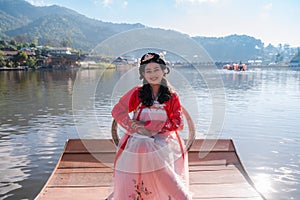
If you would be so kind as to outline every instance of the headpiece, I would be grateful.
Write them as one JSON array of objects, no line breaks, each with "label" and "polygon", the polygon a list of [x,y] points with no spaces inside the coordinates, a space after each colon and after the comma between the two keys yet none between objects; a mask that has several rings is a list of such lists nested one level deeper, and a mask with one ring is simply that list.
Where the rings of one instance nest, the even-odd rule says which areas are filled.
[{"label": "headpiece", "polygon": [[139,72],[140,74],[140,80],[142,80],[144,78],[143,73],[144,69],[146,65],[146,64],[151,63],[156,63],[160,65],[162,69],[163,70],[167,70],[164,75],[169,73],[170,71],[170,70],[167,66],[165,61],[159,54],[153,53],[148,53],[144,55],[143,55],[140,62]]},{"label": "headpiece", "polygon": [[142,56],[140,64],[141,66],[152,62],[159,64],[166,65],[166,63],[163,58],[161,58],[159,54],[153,53],[148,53]]}]

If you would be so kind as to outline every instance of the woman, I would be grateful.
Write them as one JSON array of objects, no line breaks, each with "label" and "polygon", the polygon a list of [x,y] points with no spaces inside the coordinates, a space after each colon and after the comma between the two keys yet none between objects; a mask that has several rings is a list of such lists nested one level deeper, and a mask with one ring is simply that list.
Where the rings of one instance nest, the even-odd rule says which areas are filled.
[{"label": "woman", "polygon": [[[183,128],[182,109],[178,94],[172,90],[165,76],[169,73],[169,69],[166,65],[165,61],[156,53],[147,53],[141,59],[139,70],[141,80],[143,80],[143,86],[139,86],[135,87],[125,94],[114,107],[112,111],[112,115],[117,122],[127,131],[120,141],[115,159],[114,182],[114,189],[113,200],[125,200],[129,199],[138,200],[146,199],[157,200],[182,200],[191,199],[188,189],[188,162],[187,154],[184,150],[184,144],[179,135],[178,131]],[[128,116],[131,112],[134,114],[132,119]]]}]

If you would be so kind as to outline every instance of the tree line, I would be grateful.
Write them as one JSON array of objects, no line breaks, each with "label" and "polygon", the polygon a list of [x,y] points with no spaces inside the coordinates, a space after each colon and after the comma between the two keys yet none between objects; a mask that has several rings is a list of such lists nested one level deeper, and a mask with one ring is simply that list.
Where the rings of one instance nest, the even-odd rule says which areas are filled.
[{"label": "tree line", "polygon": [[[12,40],[0,40],[0,68],[15,68],[21,66],[26,66],[26,67],[35,69],[42,65],[46,56],[47,56],[47,48],[49,47],[45,47],[41,48],[37,46],[37,41],[33,41],[32,43],[28,43],[18,42],[14,39],[10,39]],[[63,41],[62,42],[60,46],[65,48],[68,44]]]}]

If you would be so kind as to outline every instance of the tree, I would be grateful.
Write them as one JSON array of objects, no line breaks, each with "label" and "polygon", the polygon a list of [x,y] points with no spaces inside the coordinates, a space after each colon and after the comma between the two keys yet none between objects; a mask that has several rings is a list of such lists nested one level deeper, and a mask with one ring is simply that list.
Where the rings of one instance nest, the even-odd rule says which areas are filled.
[{"label": "tree", "polygon": [[5,40],[0,40],[0,47],[1,49],[6,47],[7,45]]},{"label": "tree", "polygon": [[296,63],[300,63],[300,48],[297,49],[298,51],[292,59],[291,62]]},{"label": "tree", "polygon": [[61,46],[64,47],[71,47],[72,45],[72,43],[70,39],[68,38],[64,38],[60,43]]},{"label": "tree", "polygon": [[28,55],[23,51],[19,51],[18,54],[17,54],[14,56],[15,66],[18,66],[26,64],[27,58],[28,60]]},{"label": "tree", "polygon": [[276,53],[275,63],[279,63],[283,61],[283,57],[284,58],[282,54],[278,53],[277,55]]},{"label": "tree", "polygon": [[12,46],[16,46],[17,44],[16,40],[12,39],[11,39],[10,43]]},{"label": "tree", "polygon": [[1,50],[0,52],[0,67],[5,67],[6,65],[6,60],[4,56],[4,54]]},{"label": "tree", "polygon": [[35,57],[31,57],[27,60],[27,64],[29,68],[35,68],[36,66],[37,61]]},{"label": "tree", "polygon": [[25,43],[29,41],[29,40],[28,36],[24,35],[17,35],[15,38],[17,42],[21,43]]},{"label": "tree", "polygon": [[33,47],[39,46],[38,45],[38,37],[34,37],[33,41],[30,46]]}]

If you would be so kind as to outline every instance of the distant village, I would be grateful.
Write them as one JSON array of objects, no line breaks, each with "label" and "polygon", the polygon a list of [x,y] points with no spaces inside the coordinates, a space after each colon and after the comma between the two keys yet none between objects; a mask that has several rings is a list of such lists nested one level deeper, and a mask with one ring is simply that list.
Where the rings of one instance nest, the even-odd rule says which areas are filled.
[{"label": "distant village", "polygon": [[80,68],[78,67],[87,68],[108,67],[113,68],[117,65],[131,65],[136,64],[136,61],[130,58],[122,57],[113,58],[105,57],[97,55],[90,55],[77,50],[73,49],[69,47],[58,47],[29,46],[25,47],[21,47],[18,49],[14,49],[10,47],[2,48],[0,50],[0,71],[11,70],[16,70],[39,69],[53,69],[76,68]]},{"label": "distant village", "polygon": [[[137,59],[130,57],[120,57],[114,58],[104,57],[97,55],[91,55],[87,53],[83,53],[79,50],[73,49],[69,47],[49,47],[30,45],[20,45],[13,42],[8,43],[4,41],[0,41],[0,71],[9,70],[16,70],[39,69],[53,69],[76,68],[97,68],[101,67],[108,68],[114,68],[121,65],[132,66],[137,65],[138,61]],[[300,67],[300,53],[299,49],[297,54],[290,60],[285,59],[284,55],[274,61],[266,63],[262,59],[250,60],[242,64],[250,66],[281,66]],[[171,67],[187,66],[191,64],[183,61],[174,61],[170,63]],[[219,67],[230,66],[235,66],[233,62],[224,61],[222,62],[208,63],[211,64],[215,64]]]},{"label": "distant village", "polygon": [[0,68],[8,70],[12,70],[32,68],[32,69],[43,68],[52,68],[64,66],[68,66],[72,67],[79,66],[80,54],[79,52],[74,52],[71,48],[65,47],[61,47],[57,48],[53,47],[22,47],[18,50],[0,50]]}]

